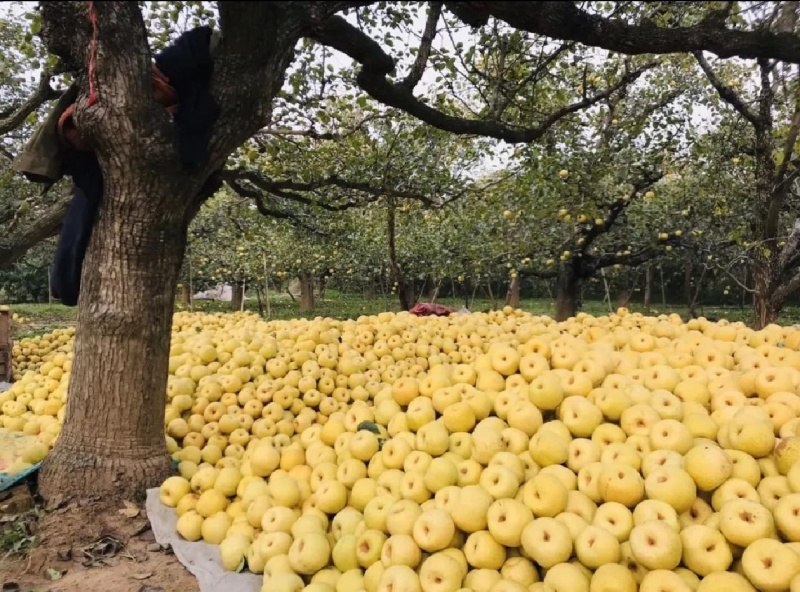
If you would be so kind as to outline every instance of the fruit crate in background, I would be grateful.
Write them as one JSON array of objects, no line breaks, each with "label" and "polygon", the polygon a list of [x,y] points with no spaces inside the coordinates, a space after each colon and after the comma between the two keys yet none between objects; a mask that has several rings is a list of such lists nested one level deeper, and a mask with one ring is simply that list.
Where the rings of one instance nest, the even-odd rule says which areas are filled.
[{"label": "fruit crate in background", "polygon": [[11,382],[12,376],[12,316],[10,310],[0,310],[0,381]]}]

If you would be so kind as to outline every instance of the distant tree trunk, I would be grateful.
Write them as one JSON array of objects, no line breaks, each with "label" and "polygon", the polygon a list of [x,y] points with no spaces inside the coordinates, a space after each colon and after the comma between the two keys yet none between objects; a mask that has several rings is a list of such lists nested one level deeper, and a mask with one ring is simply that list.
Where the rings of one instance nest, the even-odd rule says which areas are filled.
[{"label": "distant tree trunk", "polygon": [[697,280],[694,293],[693,294],[689,304],[689,314],[691,318],[697,318],[697,307],[700,301],[703,286],[709,269],[707,265],[704,265],[703,270]]},{"label": "distant tree trunk", "polygon": [[573,261],[565,263],[560,263],[556,289],[556,309],[555,313],[557,321],[563,321],[575,316],[578,311],[579,303],[581,294],[582,282],[576,262]]},{"label": "distant tree trunk", "polygon": [[519,308],[520,304],[520,285],[519,276],[515,275],[510,281],[506,297],[506,305],[510,306],[514,308]]},{"label": "distant tree trunk", "polygon": [[367,300],[372,300],[376,298],[375,279],[370,279],[367,283],[365,287],[364,294],[364,298]]},{"label": "distant tree trunk", "polygon": [[773,156],[774,142],[771,135],[772,122],[770,117],[755,133],[755,190],[758,195],[754,220],[756,235],[761,241],[760,248],[755,248],[752,272],[755,291],[754,306],[754,322],[756,330],[776,321],[781,308],[774,300],[773,295],[777,287],[777,259],[779,250],[777,242],[779,211],[783,201],[773,189],[775,167]]},{"label": "distant tree trunk", "polygon": [[238,312],[242,307],[243,302],[244,298],[244,287],[242,282],[237,281],[232,284],[231,308],[234,312]]},{"label": "distant tree trunk", "polygon": [[300,284],[300,310],[306,312],[314,310],[315,303],[314,300],[314,289],[312,276],[303,273],[299,278]]},{"label": "distant tree trunk", "polygon": [[398,261],[396,249],[396,218],[395,205],[393,201],[389,200],[387,211],[387,228],[388,250],[389,259],[394,279],[397,289],[401,310],[408,311],[415,305],[416,293],[413,286],[408,283],[403,273]]},{"label": "distant tree trunk", "polygon": [[491,304],[492,310],[496,310],[497,304],[491,284],[491,280],[489,278],[486,285],[487,291]]},{"label": "distant tree trunk", "polygon": [[188,306],[190,303],[190,294],[188,286],[181,284],[179,292],[179,301],[180,303]]},{"label": "distant tree trunk", "polygon": [[691,286],[693,273],[693,255],[692,251],[687,249],[684,270],[684,296],[687,307],[691,307],[693,299]]},{"label": "distant tree trunk", "polygon": [[644,312],[649,314],[651,309],[652,288],[653,278],[653,272],[652,265],[648,263],[646,266],[645,277],[644,299],[643,304]]},{"label": "distant tree trunk", "polygon": [[326,281],[324,276],[319,278],[319,298],[320,300],[324,300],[325,291],[326,287]]},{"label": "distant tree trunk", "polygon": [[754,328],[759,329],[776,322],[782,309],[783,303],[776,300],[773,296],[773,292],[774,288],[772,278],[772,270],[765,257],[761,261],[762,267],[754,266],[753,271],[754,286],[755,290],[754,299]]},{"label": "distant tree trunk", "polygon": [[264,317],[264,309],[262,295],[262,290],[259,284],[256,284],[256,289],[257,303],[260,317]]}]

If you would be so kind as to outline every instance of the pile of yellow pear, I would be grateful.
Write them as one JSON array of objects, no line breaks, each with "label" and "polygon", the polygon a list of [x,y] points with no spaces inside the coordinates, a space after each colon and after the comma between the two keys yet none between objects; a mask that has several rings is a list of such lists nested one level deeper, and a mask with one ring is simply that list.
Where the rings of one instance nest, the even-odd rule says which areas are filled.
[{"label": "pile of yellow pear", "polygon": [[177,530],[184,539],[218,545],[225,569],[263,573],[263,591],[356,592],[680,592],[800,592],[800,330],[772,325],[757,333],[740,324],[697,319],[684,324],[677,315],[647,317],[622,310],[601,318],[582,314],[564,323],[507,308],[493,313],[421,318],[389,313],[347,321],[324,319],[264,322],[251,315],[179,314],[175,317],[165,418],[168,448],[179,463],[179,474],[164,481],[159,492],[162,502],[178,511]]},{"label": "pile of yellow pear", "polygon": [[56,330],[40,336],[25,338],[15,342],[12,347],[14,381],[20,381],[27,371],[38,372],[40,367],[45,363],[53,360],[57,355],[59,360],[63,357],[58,354],[69,354],[72,349],[72,343],[75,329],[71,327]]}]

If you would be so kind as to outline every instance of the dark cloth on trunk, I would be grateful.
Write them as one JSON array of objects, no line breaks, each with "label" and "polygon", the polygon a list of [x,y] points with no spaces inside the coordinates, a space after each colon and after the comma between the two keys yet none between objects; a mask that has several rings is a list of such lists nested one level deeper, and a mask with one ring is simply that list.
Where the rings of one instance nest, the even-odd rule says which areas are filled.
[{"label": "dark cloth on trunk", "polygon": [[203,26],[188,31],[179,37],[173,45],[167,47],[155,57],[156,66],[169,80],[170,85],[174,88],[179,98],[178,110],[174,116],[176,126],[178,147],[181,161],[186,167],[196,167],[204,165],[208,158],[208,145],[210,138],[211,127],[218,115],[219,109],[210,92],[210,84],[213,71],[213,60],[210,48],[213,31],[209,26]]},{"label": "dark cloth on trunk", "polygon": [[72,151],[64,158],[64,173],[73,177],[74,187],[73,197],[66,213],[54,258],[51,274],[51,289],[53,296],[69,307],[77,305],[80,288],[82,265],[91,235],[97,211],[102,197],[103,185],[102,171],[94,152],[84,152]]}]

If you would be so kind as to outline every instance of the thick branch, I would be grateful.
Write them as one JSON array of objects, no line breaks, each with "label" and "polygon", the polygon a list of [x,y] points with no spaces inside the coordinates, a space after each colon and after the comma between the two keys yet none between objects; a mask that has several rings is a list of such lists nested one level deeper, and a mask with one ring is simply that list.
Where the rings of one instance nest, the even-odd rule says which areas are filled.
[{"label": "thick branch", "polygon": [[7,269],[23,257],[29,250],[45,240],[58,234],[72,196],[67,193],[46,211],[43,215],[28,226],[7,236],[0,238],[0,269]]},{"label": "thick branch", "polygon": [[282,128],[278,129],[274,128],[268,128],[261,130],[256,138],[258,140],[258,136],[301,137],[306,137],[318,140],[332,140],[337,141],[345,139],[361,131],[368,123],[387,118],[386,114],[378,113],[366,116],[351,128],[338,132],[319,132],[312,127],[306,130],[300,129]]},{"label": "thick branch", "polygon": [[701,52],[692,52],[695,58],[709,81],[723,100],[731,106],[754,126],[758,129],[762,127],[763,123],[758,115],[748,108],[740,97],[729,87],[723,84],[716,75],[712,68]]},{"label": "thick branch", "polygon": [[786,241],[786,243],[778,256],[776,274],[776,278],[785,273],[796,258],[800,249],[800,217],[795,221],[789,236]]},{"label": "thick branch", "polygon": [[800,290],[800,270],[797,270],[789,279],[784,282],[780,283],[778,287],[774,290],[770,298],[771,302],[776,304],[781,305],[791,296]]},{"label": "thick branch", "polygon": [[364,205],[364,201],[351,200],[342,204],[333,205],[322,201],[318,202],[294,192],[300,191],[305,192],[315,191],[327,187],[336,187],[340,189],[362,192],[377,198],[382,196],[418,200],[432,207],[440,205],[429,197],[420,193],[400,190],[382,186],[374,186],[368,183],[342,179],[335,175],[311,182],[301,182],[289,180],[274,180],[252,171],[237,170],[229,170],[222,173],[222,177],[226,182],[235,181],[246,181],[266,192],[310,206],[317,206],[328,211],[339,211]]},{"label": "thick branch", "polygon": [[588,250],[598,237],[610,231],[619,217],[637,195],[660,179],[662,175],[659,173],[653,172],[644,175],[634,183],[630,193],[624,198],[617,199],[608,206],[603,221],[602,225],[591,223],[583,227],[577,235],[576,240],[581,239],[583,240],[576,248],[577,252],[584,253]]},{"label": "thick branch", "polygon": [[548,115],[538,125],[525,129],[516,129],[494,121],[470,120],[446,114],[422,102],[403,83],[391,83],[386,77],[393,72],[395,67],[393,59],[385,53],[378,43],[341,17],[334,16],[326,21],[315,25],[310,35],[314,40],[341,51],[363,65],[356,79],[360,87],[375,99],[384,104],[401,110],[435,127],[455,134],[491,137],[511,143],[530,143],[540,138],[554,125],[563,118],[602,101],[616,91],[638,79],[644,72],[657,66],[658,62],[651,62],[640,68],[626,73],[616,84],[594,95],[556,110]]},{"label": "thick branch", "polygon": [[57,97],[59,93],[50,87],[51,72],[46,69],[42,72],[36,91],[31,96],[15,109],[9,110],[8,116],[4,115],[0,122],[0,134],[4,134],[15,129],[23,124],[29,115],[34,112],[43,104],[47,101]]},{"label": "thick branch", "polygon": [[430,2],[428,15],[425,27],[415,61],[409,73],[402,83],[403,86],[410,91],[414,89],[421,79],[428,62],[432,45],[436,32],[436,27],[442,11],[443,2]]},{"label": "thick branch", "polygon": [[778,186],[779,191],[781,186],[785,181],[785,176],[789,166],[794,150],[795,145],[800,134],[800,87],[796,93],[796,101],[794,111],[783,149],[782,160],[778,167],[775,177],[775,181]]},{"label": "thick branch", "polygon": [[800,64],[800,38],[790,32],[775,33],[767,31],[747,31],[727,29],[719,20],[713,18],[688,27],[663,28],[650,21],[632,24],[624,20],[591,14],[579,8],[573,2],[555,1],[540,2],[473,1],[469,2],[446,2],[445,6],[465,23],[476,27],[484,25],[490,17],[495,17],[518,29],[559,39],[577,41],[587,45],[631,55],[650,54],[669,54],[681,52],[708,51],[720,57],[763,58],[775,59]]},{"label": "thick branch", "polygon": [[319,229],[308,224],[293,213],[267,207],[263,199],[261,192],[248,188],[235,180],[226,180],[227,185],[238,194],[242,196],[253,200],[259,212],[266,217],[288,220],[293,224],[305,229],[315,234],[325,234]]},{"label": "thick branch", "polygon": [[246,2],[230,0],[218,3],[222,37],[212,80],[212,92],[217,103],[222,109],[213,131],[211,140],[212,170],[221,168],[229,154],[271,120],[273,100],[282,86],[286,71],[294,56],[294,48],[304,26],[311,13],[316,13],[325,18],[329,11],[347,8],[352,3],[332,2],[323,7],[323,2]]}]

